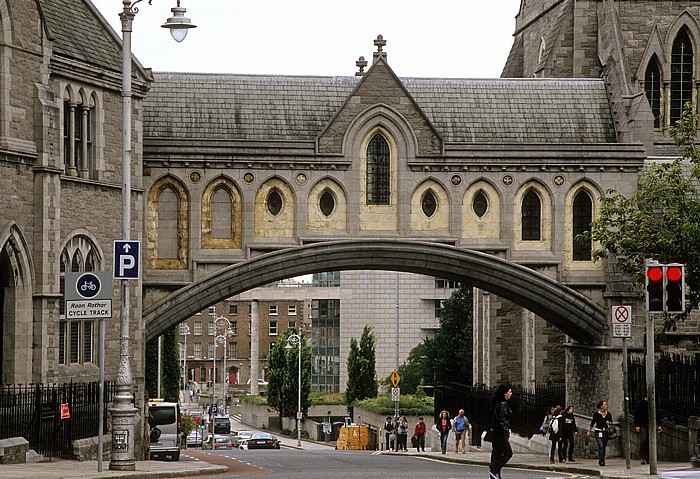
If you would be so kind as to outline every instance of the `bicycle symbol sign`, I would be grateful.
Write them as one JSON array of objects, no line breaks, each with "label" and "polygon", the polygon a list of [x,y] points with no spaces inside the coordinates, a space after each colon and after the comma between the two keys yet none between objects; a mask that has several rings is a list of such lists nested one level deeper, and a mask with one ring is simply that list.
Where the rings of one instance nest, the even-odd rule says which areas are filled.
[{"label": "bicycle symbol sign", "polygon": [[86,298],[92,298],[99,294],[101,288],[101,284],[99,279],[97,275],[87,273],[80,276],[76,284],[76,290],[81,297]]}]

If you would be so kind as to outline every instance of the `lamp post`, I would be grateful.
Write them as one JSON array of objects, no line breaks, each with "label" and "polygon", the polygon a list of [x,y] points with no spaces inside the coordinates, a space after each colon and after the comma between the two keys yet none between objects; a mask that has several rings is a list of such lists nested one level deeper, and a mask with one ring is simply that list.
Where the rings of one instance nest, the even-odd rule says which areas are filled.
[{"label": "lamp post", "polygon": [[301,409],[301,345],[302,347],[301,335],[295,333],[291,333],[288,337],[285,349],[291,349],[294,345],[298,345],[298,407],[296,416],[297,436],[297,446],[301,446],[301,441],[300,422],[302,414]]},{"label": "lamp post", "polygon": [[[136,408],[134,407],[133,382],[129,360],[130,289],[127,281],[123,280],[121,286],[121,306],[119,362],[116,380],[116,390],[114,406],[111,410],[112,424],[112,448],[109,469],[116,470],[131,471],[135,470],[135,449],[134,445]],[[132,121],[131,84],[132,67],[131,36],[133,20],[139,9],[135,6],[143,0],[122,0],[123,9],[120,15],[122,27],[122,131],[123,150],[122,167],[122,240],[130,240],[131,228],[131,158],[132,141],[131,137]],[[170,29],[173,36],[178,42],[185,38],[187,29],[195,27],[184,15],[185,9],[180,7],[178,0],[177,7],[170,9],[174,16],[162,26]]]},{"label": "lamp post", "polygon": [[224,347],[223,354],[223,367],[224,373],[222,377],[222,397],[227,395],[228,391],[228,380],[227,357],[227,337],[234,334],[230,326],[224,331],[224,333],[215,337],[215,342],[219,341],[223,342]]},{"label": "lamp post", "polygon": [[187,354],[187,337],[190,333],[189,325],[185,324],[181,328],[181,333],[184,337],[183,354],[183,368],[184,372],[183,379],[183,394],[186,394],[189,402],[189,392],[187,392],[188,377],[188,373],[186,364]]},{"label": "lamp post", "polygon": [[216,347],[217,341],[220,335],[217,334],[219,321],[226,321],[227,325],[226,333],[231,330],[231,325],[230,321],[226,318],[222,316],[216,316],[216,313],[212,313],[209,315],[213,318],[214,328],[213,335],[214,333],[213,350],[213,380],[212,384],[213,404],[218,404],[218,399],[216,395]]}]

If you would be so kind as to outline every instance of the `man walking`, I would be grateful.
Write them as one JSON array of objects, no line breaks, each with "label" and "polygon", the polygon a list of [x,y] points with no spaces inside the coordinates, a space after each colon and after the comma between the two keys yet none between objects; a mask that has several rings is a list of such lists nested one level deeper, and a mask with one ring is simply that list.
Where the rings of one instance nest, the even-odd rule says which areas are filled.
[{"label": "man walking", "polygon": [[[640,453],[641,463],[643,465],[649,463],[649,405],[648,396],[646,393],[641,401],[639,401],[635,408],[634,415],[634,422],[635,432],[641,433],[639,455]],[[658,415],[657,416],[657,431],[662,433],[662,427]]]},{"label": "man walking", "polygon": [[417,452],[425,452],[425,444],[426,426],[423,417],[419,417],[419,421],[416,424],[414,428],[414,437],[417,439],[416,444]]},{"label": "man walking", "polygon": [[461,441],[462,447],[462,454],[466,453],[466,438],[470,425],[468,420],[463,409],[460,409],[457,416],[454,418],[455,444],[455,453],[459,453],[459,446]]}]

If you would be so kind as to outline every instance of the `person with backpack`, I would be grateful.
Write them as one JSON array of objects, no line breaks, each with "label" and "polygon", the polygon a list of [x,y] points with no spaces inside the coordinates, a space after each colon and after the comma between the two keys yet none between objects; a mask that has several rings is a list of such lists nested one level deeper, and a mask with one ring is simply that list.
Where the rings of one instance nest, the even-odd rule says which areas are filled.
[{"label": "person with backpack", "polygon": [[402,416],[399,421],[397,417],[397,451],[407,451],[407,436],[409,425],[406,416]]},{"label": "person with backpack", "polygon": [[576,420],[574,414],[574,406],[568,406],[563,415],[563,420],[564,418],[562,440],[563,452],[559,455],[564,457],[564,462],[567,462],[567,450],[568,452],[568,462],[575,462],[573,457],[574,443],[574,436],[578,434],[578,428],[576,424]]},{"label": "person with backpack", "polygon": [[385,436],[386,442],[386,450],[389,451],[393,450],[396,444],[396,439],[395,428],[392,417],[388,416],[384,425]]},{"label": "person with backpack", "polygon": [[563,462],[563,446],[561,442],[563,435],[563,423],[562,408],[558,405],[555,409],[549,427],[549,431],[551,443],[550,454],[550,465],[555,463],[554,455],[555,457],[555,451],[558,448],[559,463]]},{"label": "person with backpack", "polygon": [[466,438],[470,425],[468,420],[463,409],[460,409],[457,416],[453,419],[453,424],[455,435],[455,453],[459,453],[459,447],[460,441],[462,444],[462,454],[466,453]]}]

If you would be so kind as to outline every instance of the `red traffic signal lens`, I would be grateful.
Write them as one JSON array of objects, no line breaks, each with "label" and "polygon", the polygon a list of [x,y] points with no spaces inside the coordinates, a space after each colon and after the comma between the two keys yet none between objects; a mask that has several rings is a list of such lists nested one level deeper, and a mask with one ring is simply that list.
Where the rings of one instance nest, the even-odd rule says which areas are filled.
[{"label": "red traffic signal lens", "polygon": [[682,270],[678,267],[668,267],[666,271],[666,275],[669,281],[671,281],[676,282],[681,280],[682,276]]},{"label": "red traffic signal lens", "polygon": [[[648,268],[646,272],[647,278],[651,281],[656,282],[661,280],[663,276],[662,268],[658,267],[651,267],[653,268]],[[678,272],[680,278],[680,269]],[[674,268],[677,269],[679,268]]]}]

